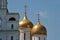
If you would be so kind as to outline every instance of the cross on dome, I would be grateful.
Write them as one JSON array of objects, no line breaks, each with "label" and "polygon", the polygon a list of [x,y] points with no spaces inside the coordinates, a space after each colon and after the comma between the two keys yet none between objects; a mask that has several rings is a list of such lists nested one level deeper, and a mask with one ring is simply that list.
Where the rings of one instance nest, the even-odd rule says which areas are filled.
[{"label": "cross on dome", "polygon": [[38,17],[38,22],[40,25],[40,16],[39,11],[37,15]]},{"label": "cross on dome", "polygon": [[25,15],[24,13],[25,17],[27,13],[26,9],[27,11],[27,5],[24,6],[25,10]]}]

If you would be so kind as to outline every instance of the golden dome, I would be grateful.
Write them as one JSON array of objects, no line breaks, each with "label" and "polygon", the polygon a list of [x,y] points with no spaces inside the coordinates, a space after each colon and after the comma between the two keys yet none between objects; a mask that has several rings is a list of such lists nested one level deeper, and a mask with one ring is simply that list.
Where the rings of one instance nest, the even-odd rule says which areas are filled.
[{"label": "golden dome", "polygon": [[33,27],[31,31],[32,35],[38,34],[41,35],[47,35],[47,31],[45,27],[44,26],[40,24],[39,13],[38,16],[38,23]]},{"label": "golden dome", "polygon": [[19,21],[19,27],[22,28],[32,28],[33,26],[32,22],[29,21],[25,15],[23,19],[20,23]]},{"label": "golden dome", "polygon": [[22,28],[32,28],[33,26],[32,22],[29,21],[26,15],[26,8],[27,6],[25,4],[25,15],[22,21],[20,22],[19,23],[19,27]]},{"label": "golden dome", "polygon": [[45,27],[39,23],[33,27],[32,30],[32,35],[37,34],[38,34],[41,35],[39,34],[43,35],[47,35],[47,32]]}]

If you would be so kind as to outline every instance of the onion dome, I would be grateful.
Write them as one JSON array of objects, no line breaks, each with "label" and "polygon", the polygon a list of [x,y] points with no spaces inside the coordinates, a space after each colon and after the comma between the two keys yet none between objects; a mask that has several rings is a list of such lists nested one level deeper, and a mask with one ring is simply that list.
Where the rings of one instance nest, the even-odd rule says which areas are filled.
[{"label": "onion dome", "polygon": [[47,35],[47,33],[46,28],[42,25],[38,23],[32,28],[32,35],[36,34],[43,35]]},{"label": "onion dome", "polygon": [[22,28],[32,28],[33,26],[32,22],[28,20],[27,16],[26,15],[26,5],[25,8],[25,15],[22,21],[19,22],[19,27]]},{"label": "onion dome", "polygon": [[33,26],[32,22],[29,21],[25,15],[23,19],[23,20],[19,22],[19,27],[22,28],[32,28]]},{"label": "onion dome", "polygon": [[47,31],[45,27],[46,26],[41,25],[39,21],[40,19],[39,18],[39,14],[38,17],[38,23],[33,27],[31,32],[33,36],[34,35],[36,34],[39,35],[47,35]]}]

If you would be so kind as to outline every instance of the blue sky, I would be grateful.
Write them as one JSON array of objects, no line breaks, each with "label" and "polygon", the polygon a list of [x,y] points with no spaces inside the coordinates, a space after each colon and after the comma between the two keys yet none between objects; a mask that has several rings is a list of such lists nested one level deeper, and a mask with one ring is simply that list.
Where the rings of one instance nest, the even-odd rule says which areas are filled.
[{"label": "blue sky", "polygon": [[40,19],[41,24],[42,24],[46,27],[48,35],[47,33],[47,40],[60,40],[60,0],[8,0],[8,8],[9,12],[16,12],[20,13],[20,19],[21,21],[24,15],[24,6],[26,3],[27,7],[27,15],[29,20],[32,21],[33,24],[35,25],[37,22],[37,15],[36,15],[38,12],[38,10],[41,15],[40,17],[41,21]]}]

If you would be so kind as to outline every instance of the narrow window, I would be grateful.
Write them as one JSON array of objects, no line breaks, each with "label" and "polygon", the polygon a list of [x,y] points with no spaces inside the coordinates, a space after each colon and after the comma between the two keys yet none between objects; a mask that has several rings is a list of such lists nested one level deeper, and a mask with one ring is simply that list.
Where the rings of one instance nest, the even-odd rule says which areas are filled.
[{"label": "narrow window", "polygon": [[13,36],[11,36],[11,40],[13,40]]},{"label": "narrow window", "polygon": [[40,40],[40,36],[39,39]]},{"label": "narrow window", "polygon": [[26,36],[24,32],[24,40],[25,40],[25,36]]},{"label": "narrow window", "polygon": [[11,26],[11,29],[13,29],[14,25],[13,27],[13,23]]}]

